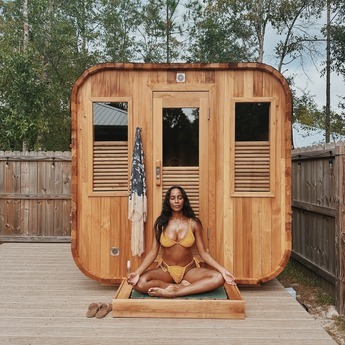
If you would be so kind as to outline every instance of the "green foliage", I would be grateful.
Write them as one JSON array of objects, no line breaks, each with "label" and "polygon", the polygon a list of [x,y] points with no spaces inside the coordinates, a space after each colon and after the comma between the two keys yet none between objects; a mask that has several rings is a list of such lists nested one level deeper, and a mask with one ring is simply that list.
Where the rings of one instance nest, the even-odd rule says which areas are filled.
[{"label": "green foliage", "polygon": [[104,42],[105,48],[104,52],[107,59],[114,61],[129,62],[135,54],[134,41],[135,43],[135,35],[133,34],[136,30],[140,22],[140,7],[141,5],[140,0],[102,0],[102,7],[100,11],[100,18],[103,29],[100,34],[100,39]]},{"label": "green foliage", "polygon": [[311,294],[315,295],[315,299],[318,304],[323,306],[330,305],[334,305],[335,299],[321,288],[319,281],[317,277],[314,273],[303,266],[296,261],[290,260],[285,268],[281,274],[276,278],[281,282],[283,286],[287,287],[296,286],[296,290],[300,290],[299,293],[303,293],[305,290],[304,294]]},{"label": "green foliage", "polygon": [[298,283],[309,286],[317,286],[317,282],[316,278],[309,274],[306,274],[306,269],[303,269],[301,265],[292,260],[290,260],[285,268],[282,272],[278,277],[278,280],[282,281],[287,280],[289,281],[290,286],[294,284]]},{"label": "green foliage", "polygon": [[344,1],[340,0],[334,0],[332,8],[334,16],[333,21],[331,24],[331,36],[332,58],[333,56],[332,62],[333,68],[338,74],[342,75],[345,81],[345,27],[344,23],[345,19],[345,5]]},{"label": "green foliage", "polygon": [[331,29],[331,35],[332,39],[331,44],[332,44],[333,66],[334,70],[345,78],[345,25],[341,24],[334,26]]},{"label": "green foliage", "polygon": [[308,93],[303,93],[301,97],[294,97],[293,118],[293,122],[298,122],[302,124],[314,127],[318,127],[317,126],[316,120],[320,117],[320,112],[317,107],[317,105],[313,97]]},{"label": "green foliage", "polygon": [[[317,45],[319,41],[318,34],[308,34],[309,30],[324,8],[326,1],[318,0],[158,0],[151,1],[133,0],[28,0],[28,18],[29,30],[28,45],[24,47],[24,21],[22,0],[0,1],[0,98],[0,150],[40,149],[45,150],[68,150],[70,141],[70,93],[74,82],[85,69],[100,62],[109,61],[121,62],[140,61],[156,63],[178,61],[205,62],[264,61],[264,47],[268,27],[281,38],[270,53],[275,55],[278,70],[299,59],[301,65],[308,54],[311,58],[321,51]],[[333,0],[332,46],[333,70],[344,76],[345,54],[344,22],[345,6],[343,0]],[[324,111],[317,108],[313,97],[307,93],[294,102],[294,120],[313,126],[323,127]],[[340,106],[344,109],[342,114],[332,114],[331,126],[334,131],[344,134],[345,98]]]},{"label": "green foliage", "polygon": [[[323,128],[324,126],[326,116],[324,108],[320,110],[316,104],[314,96],[310,95],[310,93],[303,93],[302,96],[298,97],[294,94],[293,97],[294,101],[293,112],[293,122],[297,122],[303,125],[310,126],[308,127]],[[344,128],[345,119],[344,114],[340,114],[333,111],[332,110],[331,115],[330,132],[336,134],[345,135],[345,126]]]},{"label": "green foliage", "polygon": [[323,291],[319,291],[316,295],[316,297],[317,303],[323,306],[329,305],[333,305],[335,304],[335,300],[334,297]]},{"label": "green foliage", "polygon": [[0,88],[1,99],[0,112],[1,133],[0,150],[28,150],[41,149],[68,150],[70,141],[70,92],[75,79],[87,68],[98,62],[100,58],[99,51],[92,49],[98,37],[97,25],[96,2],[79,0],[67,2],[63,1],[33,0],[28,2],[29,24],[29,45],[26,51],[23,50],[23,20],[21,12],[22,1],[10,1],[1,3],[0,11],[4,14],[1,18],[0,24],[3,31],[1,42],[4,47],[0,54],[1,58],[0,71],[1,75]]},{"label": "green foliage", "polygon": [[182,47],[181,36],[183,28],[182,16],[181,12],[184,7],[184,2],[181,0],[154,0],[152,1],[142,2],[141,12],[138,15],[141,19],[137,29],[138,36],[139,38],[136,43],[138,58],[146,62],[156,63],[161,62],[167,62],[169,63],[178,60]]},{"label": "green foliage", "polygon": [[41,136],[47,129],[47,122],[44,116],[45,110],[45,104],[44,100],[46,91],[44,84],[44,80],[39,66],[36,62],[35,56],[29,53],[27,54],[15,54],[2,58],[1,72],[0,93],[2,101],[0,105],[0,119],[1,123],[0,136],[2,145],[7,146],[12,149],[20,150],[24,144],[27,149],[36,149],[40,147],[41,141]]},{"label": "green foliage", "polygon": [[222,4],[212,1],[206,3],[205,6],[197,6],[198,1],[190,3],[188,16],[195,24],[191,26],[189,34],[190,42],[189,48],[185,56],[188,61],[208,63],[206,62],[229,62],[254,60],[254,51],[243,44],[243,42],[249,43],[251,39],[251,34],[247,31],[247,27],[241,24],[239,18],[226,7]]}]

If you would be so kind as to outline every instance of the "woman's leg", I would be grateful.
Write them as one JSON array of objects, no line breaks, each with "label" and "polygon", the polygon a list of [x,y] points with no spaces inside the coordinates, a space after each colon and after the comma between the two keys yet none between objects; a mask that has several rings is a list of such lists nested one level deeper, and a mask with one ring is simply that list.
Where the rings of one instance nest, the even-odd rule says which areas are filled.
[{"label": "woman's leg", "polygon": [[171,286],[164,287],[151,285],[153,286],[148,290],[149,295],[153,296],[168,297],[178,297],[210,291],[219,287],[224,284],[224,280],[221,274],[217,271],[205,268],[192,268],[185,274],[183,284],[177,284],[173,287],[169,284],[167,284]]},{"label": "woman's leg", "polygon": [[161,268],[157,268],[155,269],[149,270],[143,273],[140,277],[138,283],[134,286],[132,287],[137,291],[143,293],[148,293],[148,291],[152,286],[164,289],[171,285],[173,281],[169,273],[168,272],[164,272]]}]

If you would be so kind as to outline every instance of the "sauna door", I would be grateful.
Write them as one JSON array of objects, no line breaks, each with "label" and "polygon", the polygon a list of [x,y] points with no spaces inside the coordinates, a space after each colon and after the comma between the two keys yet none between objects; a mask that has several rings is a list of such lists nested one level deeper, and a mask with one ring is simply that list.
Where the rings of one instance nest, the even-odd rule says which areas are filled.
[{"label": "sauna door", "polygon": [[208,92],[153,92],[153,128],[154,159],[153,190],[153,204],[154,220],[160,213],[163,199],[166,192],[172,185],[180,185],[185,189],[196,214],[202,221],[204,229],[204,239],[206,248],[209,247],[208,239],[209,215],[209,176],[208,172],[209,142],[209,115]]}]

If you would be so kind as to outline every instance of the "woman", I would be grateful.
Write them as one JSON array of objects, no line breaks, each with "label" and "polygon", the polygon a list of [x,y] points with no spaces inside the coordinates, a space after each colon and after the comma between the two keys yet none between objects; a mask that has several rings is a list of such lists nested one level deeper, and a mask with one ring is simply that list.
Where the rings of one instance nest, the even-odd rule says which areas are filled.
[{"label": "woman", "polygon": [[[128,279],[128,283],[134,286],[134,289],[143,293],[147,293],[152,296],[169,297],[178,297],[193,294],[197,294],[215,289],[223,285],[225,281],[229,284],[235,285],[234,276],[222,266],[213,259],[210,254],[206,251],[202,236],[202,225],[199,219],[195,215],[191,207],[186,193],[182,187],[178,186],[172,186],[167,192],[163,204],[161,214],[157,219],[154,225],[155,233],[151,249],[137,270],[129,274]],[[197,259],[193,258],[192,247],[195,242],[199,253],[204,262],[214,269],[202,268],[199,265]],[[162,247],[162,258],[158,262],[158,268],[146,271],[155,260],[158,254],[161,245]]]}]

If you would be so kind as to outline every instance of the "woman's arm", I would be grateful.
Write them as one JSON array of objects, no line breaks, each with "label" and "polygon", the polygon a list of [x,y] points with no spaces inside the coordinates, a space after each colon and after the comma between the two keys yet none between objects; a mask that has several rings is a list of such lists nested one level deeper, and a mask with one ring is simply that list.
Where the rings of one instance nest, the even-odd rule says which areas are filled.
[{"label": "woman's arm", "polygon": [[199,253],[204,262],[218,271],[222,274],[225,281],[229,284],[234,285],[235,283],[234,284],[235,277],[224,267],[219,264],[206,250],[202,235],[202,231],[203,229],[201,223],[200,223],[193,221],[192,224],[196,241],[196,245]]},{"label": "woman's arm", "polygon": [[157,256],[159,251],[160,245],[154,235],[151,248],[147,255],[145,257],[141,265],[133,272],[129,274],[127,278],[127,282],[132,285],[135,285],[138,281],[140,277],[140,275],[146,271],[151,265],[153,263]]}]

